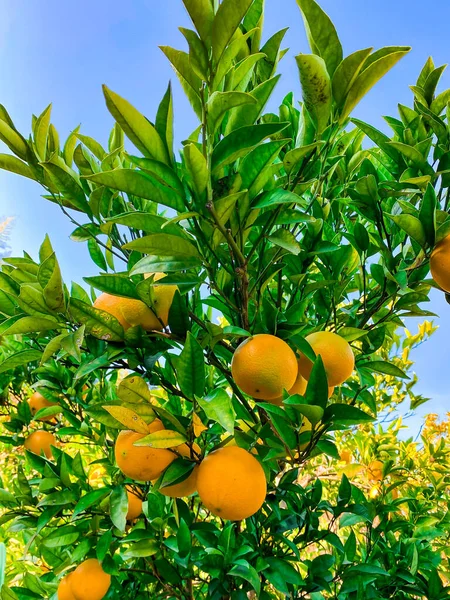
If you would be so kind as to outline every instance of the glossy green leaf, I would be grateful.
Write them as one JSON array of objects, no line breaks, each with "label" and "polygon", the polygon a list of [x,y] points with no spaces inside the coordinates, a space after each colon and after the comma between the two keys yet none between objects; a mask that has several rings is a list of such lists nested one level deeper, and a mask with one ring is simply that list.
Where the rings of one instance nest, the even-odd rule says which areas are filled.
[{"label": "glossy green leaf", "polygon": [[366,423],[376,420],[372,416],[366,413],[357,407],[345,404],[335,403],[328,406],[325,410],[323,418],[323,423],[333,422],[337,421],[349,425],[362,423]]},{"label": "glossy green leaf", "polygon": [[101,144],[92,138],[78,133],[74,135],[76,135],[77,139],[81,141],[92,153],[95,157],[101,161],[106,157],[106,153]]},{"label": "glossy green leaf", "polygon": [[250,126],[259,118],[271,95],[281,75],[277,75],[253,88],[249,96],[254,98],[255,102],[238,106],[232,110],[227,121],[226,134],[245,126]]},{"label": "glossy green leaf", "polygon": [[33,180],[37,180],[36,176],[29,166],[24,162],[18,158],[12,155],[4,154],[0,154],[0,169],[6,170],[11,172],[28,178]]},{"label": "glossy green leaf", "polygon": [[212,25],[212,47],[213,57],[217,64],[225,49],[231,40],[240,23],[244,17],[253,0],[223,0],[220,5],[214,18]]},{"label": "glossy green leaf", "polygon": [[0,363],[0,373],[5,372],[38,360],[41,358],[42,352],[35,350],[23,350],[18,352],[11,356],[9,356]]},{"label": "glossy green leaf", "polygon": [[426,236],[425,232],[424,227],[421,222],[418,218],[412,215],[406,214],[399,215],[387,215],[393,221],[408,235],[418,243],[423,248],[426,244]]},{"label": "glossy green leaf", "polygon": [[288,123],[268,123],[243,127],[236,130],[226,136],[215,146],[212,157],[213,172],[219,169],[243,156],[264,140],[280,132],[287,127]]},{"label": "glossy green leaf", "polygon": [[255,591],[259,598],[261,588],[261,584],[260,577],[258,573],[255,568],[248,564],[247,565],[235,564],[228,573],[229,576],[237,577],[242,579],[250,584]]},{"label": "glossy green leaf", "polygon": [[427,243],[432,247],[434,246],[436,237],[436,214],[437,202],[436,193],[432,185],[428,183],[421,205],[419,215],[419,219],[423,227]]},{"label": "glossy green leaf", "polygon": [[203,350],[196,338],[189,332],[188,332],[183,349],[179,357],[174,361],[179,385],[181,390],[190,400],[194,400],[194,396],[202,396],[204,391],[205,383],[205,363]]},{"label": "glossy green leaf", "polygon": [[64,199],[70,203],[71,207],[79,211],[89,214],[90,210],[84,190],[76,177],[64,169],[60,165],[50,162],[42,163],[44,169],[55,186]]},{"label": "glossy green leaf", "polygon": [[347,95],[360,72],[368,56],[372,52],[373,48],[368,48],[354,52],[346,57],[338,66],[332,78],[332,85],[333,97],[338,107],[342,107],[346,101]]},{"label": "glossy green leaf", "polygon": [[194,186],[194,188],[198,196],[201,197],[206,189],[209,175],[208,172],[206,159],[202,153],[195,144],[187,144],[184,149],[184,157],[187,168],[191,176]]},{"label": "glossy green leaf", "polygon": [[233,435],[234,433],[234,426],[236,415],[233,407],[231,398],[224,389],[218,388],[203,397],[198,396],[196,399],[201,408],[203,409],[208,418],[218,423],[228,432]]},{"label": "glossy green leaf", "polygon": [[301,198],[296,194],[292,192],[285,190],[277,188],[272,191],[266,192],[259,197],[253,207],[256,208],[265,208],[282,204],[296,204],[301,202]]},{"label": "glossy green leaf", "polygon": [[170,163],[167,149],[155,128],[144,116],[127,101],[111,90],[105,85],[103,85],[103,91],[108,109],[132,143],[146,156],[167,164]]},{"label": "glossy green leaf", "polygon": [[185,239],[164,233],[148,235],[137,239],[124,245],[124,248],[137,251],[141,253],[151,254],[157,256],[178,257],[184,259],[195,259],[199,265],[201,261],[197,248],[192,243]]},{"label": "glossy green leaf", "polygon": [[26,140],[14,129],[6,122],[0,118],[0,140],[5,143],[12,152],[21,159],[27,161],[28,147]]},{"label": "glossy green leaf", "polygon": [[312,153],[318,148],[322,146],[324,142],[320,141],[314,143],[294,149],[286,153],[283,159],[283,163],[286,171],[288,174],[307,156]]},{"label": "glossy green leaf", "polygon": [[273,244],[282,248],[286,250],[292,254],[297,255],[301,252],[301,247],[294,234],[292,234],[288,229],[278,228],[275,232],[271,234],[268,238]]},{"label": "glossy green leaf", "polygon": [[166,46],[160,46],[160,48],[169,60],[171,63],[196,115],[200,120],[202,117],[202,108],[199,93],[201,86],[201,80],[194,72],[190,64],[189,55],[185,52]]},{"label": "glossy green leaf", "polygon": [[183,0],[183,3],[192,20],[201,39],[209,46],[211,42],[212,28],[214,17],[214,13],[212,4],[210,0]]},{"label": "glossy green leaf", "polygon": [[40,317],[29,316],[21,318],[1,333],[4,335],[13,335],[47,331],[61,327],[56,321]]},{"label": "glossy green leaf", "polygon": [[169,159],[173,154],[173,104],[171,84],[170,81],[165,94],[158,108],[155,121],[155,128],[161,139],[165,145],[168,153]]},{"label": "glossy green leaf", "polygon": [[403,379],[410,379],[400,368],[391,363],[385,361],[377,360],[375,361],[371,361],[358,364],[358,368],[365,368],[375,372],[384,374],[389,375]]},{"label": "glossy green leaf", "polygon": [[168,220],[161,216],[145,212],[133,211],[134,212],[125,213],[114,216],[107,219],[106,222],[122,225],[146,232],[147,233],[160,233],[163,228],[166,234],[185,236],[183,229],[174,223],[175,224],[170,224]]},{"label": "glossy green leaf", "polygon": [[312,51],[323,59],[326,65],[329,75],[332,76],[343,57],[342,47],[335,28],[331,20],[328,16],[314,0],[297,0],[297,4],[299,5],[304,21],[309,43]]},{"label": "glossy green leaf", "polygon": [[123,276],[112,274],[106,274],[92,277],[85,277],[84,281],[93,287],[109,294],[138,299],[138,295],[135,286],[127,276]]},{"label": "glossy green leaf", "polygon": [[[356,79],[348,92],[346,101],[340,115],[340,123],[344,123],[355,107],[367,93],[394,65],[410,51],[410,47],[398,47],[394,51],[382,56],[367,66],[367,60],[364,69]],[[379,54],[373,53],[375,56],[379,56]]]},{"label": "glossy green leaf", "polygon": [[123,485],[114,486],[109,499],[111,520],[116,528],[123,532],[125,531],[126,523],[126,517],[128,510],[128,499],[126,490]]},{"label": "glossy green leaf", "polygon": [[177,210],[182,211],[184,207],[182,200],[178,193],[170,187],[161,183],[160,181],[148,174],[141,171],[130,169],[118,169],[88,176],[86,178],[97,184],[106,186],[119,191],[142,198],[148,199]]},{"label": "glossy green leaf", "polygon": [[221,92],[217,91],[212,94],[208,100],[207,107],[208,123],[211,133],[215,133],[220,126],[225,115],[230,110],[239,106],[248,105],[257,103],[256,97],[252,94],[241,92],[235,92],[231,91],[225,92]]}]

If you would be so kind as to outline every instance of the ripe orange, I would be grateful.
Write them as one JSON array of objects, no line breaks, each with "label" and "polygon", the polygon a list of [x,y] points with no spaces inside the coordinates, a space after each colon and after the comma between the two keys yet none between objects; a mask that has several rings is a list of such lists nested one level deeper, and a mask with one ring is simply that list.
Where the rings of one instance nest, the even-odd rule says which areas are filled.
[{"label": "ripe orange", "polygon": [[126,488],[128,500],[128,511],[126,517],[127,521],[132,521],[140,516],[142,512],[142,500],[136,493],[131,486],[127,486]]},{"label": "ripe orange", "polygon": [[[326,331],[321,331],[307,335],[306,339],[314,350],[317,356],[321,356],[327,376],[328,385],[332,387],[341,384],[350,377],[353,371],[355,362],[353,352],[348,342],[338,335],[334,333]],[[306,356],[302,354],[298,362],[298,367],[302,375],[305,379],[309,379],[313,364]]]},{"label": "ripe orange", "polygon": [[[56,403],[48,401],[43,395],[36,391],[32,395],[28,400],[28,404],[30,408],[30,411],[33,416],[34,417],[39,410],[45,408],[56,405]],[[40,421],[44,421],[46,422],[51,421],[55,418],[52,416],[43,417],[38,419]]]},{"label": "ripe orange", "polygon": [[352,459],[352,455],[350,451],[346,449],[343,449],[340,453],[340,460],[348,464],[351,463]]},{"label": "ripe orange", "polygon": [[71,575],[70,579],[70,583],[75,600],[102,600],[107,593],[111,582],[111,576],[104,571],[100,563],[97,559],[92,558],[86,560],[79,565]]},{"label": "ripe orange", "polygon": [[[297,376],[295,383],[287,392],[291,395],[295,395],[297,394],[303,396],[305,394],[308,382],[302,375],[299,370]],[[283,401],[283,396],[269,402],[274,403],[272,404],[282,405]],[[334,387],[328,387],[328,398],[330,398],[334,391]]]},{"label": "ripe orange", "polygon": [[215,515],[224,519],[237,520],[248,518],[260,509],[265,499],[267,487],[264,471],[257,459],[249,452],[237,446],[227,446],[210,453],[201,463],[198,470],[197,485],[199,496],[205,507]]},{"label": "ripe orange", "polygon": [[232,359],[231,370],[234,381],[245,393],[257,399],[270,401],[277,399],[282,396],[283,390],[288,390],[294,385],[298,372],[297,360],[293,351],[284,341],[275,336],[267,334],[259,334],[248,338],[237,347]]},{"label": "ripe orange", "polygon": [[102,293],[94,302],[93,306],[110,314],[116,318],[121,324],[125,331],[130,328],[130,324],[126,321],[122,313],[121,308],[121,304],[122,298],[105,293]]},{"label": "ripe orange", "polygon": [[51,445],[56,446],[56,440],[53,434],[49,432],[43,430],[39,430],[32,433],[25,439],[24,445],[26,449],[38,455],[40,455],[43,451],[47,458],[51,458],[52,454]]},{"label": "ripe orange", "polygon": [[374,481],[383,481],[383,463],[379,460],[373,460],[367,467],[367,475],[369,480]]},{"label": "ripe orange", "polygon": [[70,580],[72,573],[69,573],[62,578],[58,586],[57,595],[58,600],[76,600],[74,594],[73,596]]},{"label": "ripe orange", "polygon": [[[129,430],[125,430],[120,432],[117,438],[115,446],[115,456],[117,465],[124,475],[132,479],[139,481],[150,481],[158,478],[161,474],[176,458],[176,454],[168,449],[153,448],[146,446],[134,446],[133,444],[148,434],[138,433]],[[156,419],[149,426],[149,434],[165,428],[160,420]]]},{"label": "ripe orange", "polygon": [[448,235],[437,244],[431,253],[430,262],[430,269],[433,280],[438,284],[440,288],[447,292],[450,292],[450,235]]}]

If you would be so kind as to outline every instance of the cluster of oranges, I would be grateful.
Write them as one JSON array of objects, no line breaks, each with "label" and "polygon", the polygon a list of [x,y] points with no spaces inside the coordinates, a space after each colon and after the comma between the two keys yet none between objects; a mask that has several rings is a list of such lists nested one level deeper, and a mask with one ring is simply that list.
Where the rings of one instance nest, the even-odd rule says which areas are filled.
[{"label": "cluster of oranges", "polygon": [[[158,448],[134,445],[148,434],[124,429],[118,434],[114,449],[116,464],[126,477],[136,482],[156,482],[177,457],[189,458],[194,464],[189,476],[182,481],[160,488],[160,493],[170,497],[187,497],[197,492],[204,507],[218,517],[230,520],[242,520],[254,514],[261,508],[266,496],[267,484],[264,469],[254,454],[234,444],[224,445],[201,459],[201,450],[195,442],[189,445],[185,443],[172,448]],[[231,374],[237,386],[256,401],[264,401],[282,406],[284,393],[304,395],[314,363],[303,354],[296,355],[287,343],[274,335],[258,334],[248,338],[237,347],[231,363]],[[95,301],[94,306],[116,317],[125,329],[140,324],[145,330],[160,330],[167,324],[169,311],[177,286],[170,285],[155,285],[152,289],[152,310],[139,300],[114,296],[104,293]],[[347,341],[335,333],[324,331],[310,334],[306,339],[317,356],[321,355],[331,396],[335,386],[342,384],[352,373],[354,366],[354,355]],[[96,559],[88,559],[60,581],[58,600],[101,600],[109,588],[110,579]],[[51,447],[56,441],[52,433],[42,430],[33,433],[25,440],[27,450],[52,457]],[[142,513],[142,499],[133,487],[127,485],[128,508],[127,519],[131,522]],[[28,401],[33,415],[39,410],[53,404],[36,392]],[[163,423],[156,418],[148,427],[149,434],[165,429]],[[304,419],[300,432],[311,430],[311,424]],[[160,279],[165,274],[157,274],[154,279]],[[45,417],[41,420],[51,421],[54,417]]]}]

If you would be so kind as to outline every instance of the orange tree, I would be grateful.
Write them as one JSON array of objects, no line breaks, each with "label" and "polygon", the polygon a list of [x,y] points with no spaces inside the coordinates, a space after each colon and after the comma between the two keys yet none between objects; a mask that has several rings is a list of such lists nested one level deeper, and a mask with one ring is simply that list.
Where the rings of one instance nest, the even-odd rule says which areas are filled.
[{"label": "orange tree", "polygon": [[[342,468],[337,444],[346,439],[378,449],[361,457],[381,461],[369,466],[369,476],[380,483],[391,468],[370,427],[379,410],[390,407],[389,393],[419,403],[397,349],[405,318],[431,314],[422,308],[433,282],[428,277],[430,255],[436,283],[450,291],[450,258],[447,252],[450,147],[447,110],[450,91],[435,94],[442,69],[428,59],[415,86],[413,107],[400,106],[400,119],[388,117],[392,138],[349,115],[364,95],[410,48],[364,49],[345,57],[333,24],[313,0],[298,0],[312,52],[296,56],[303,100],[298,110],[291,93],[284,98],[277,114],[263,111],[276,86],[284,30],[262,43],[263,2],[259,0],[183,0],[196,30],[182,29],[190,52],[163,47],[199,120],[199,126],[174,154],[172,88],[166,91],[153,122],[105,85],[106,106],[116,121],[106,147],[75,129],[62,146],[48,109],[33,120],[29,139],[18,132],[5,108],[0,107],[0,137],[13,154],[0,154],[0,167],[41,183],[45,198],[59,207],[75,226],[71,239],[85,243],[101,274],[84,279],[88,287],[65,285],[48,236],[35,259],[28,255],[5,259],[0,271],[2,449],[12,457],[4,461],[0,527],[7,547],[0,547],[1,599],[51,598],[85,600],[121,597],[191,599],[296,598],[354,600],[361,598],[448,598],[439,574],[445,532],[445,480],[438,497],[427,495],[428,480],[421,480],[419,501],[392,497],[391,490],[376,495]],[[438,502],[439,536],[423,533],[433,497]],[[388,430],[385,445],[396,446],[395,435]]]}]

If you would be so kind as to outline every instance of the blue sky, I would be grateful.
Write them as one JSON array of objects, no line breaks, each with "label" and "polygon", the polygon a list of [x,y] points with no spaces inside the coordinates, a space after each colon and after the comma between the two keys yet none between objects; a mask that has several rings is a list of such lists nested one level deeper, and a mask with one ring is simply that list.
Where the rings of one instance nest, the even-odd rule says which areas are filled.
[{"label": "blue sky", "polygon": [[[170,78],[174,83],[175,121],[177,141],[186,138],[197,124],[168,63],[157,45],[185,46],[177,26],[191,26],[181,0],[133,0],[129,2],[114,0],[79,0],[75,3],[52,0],[1,0],[2,18],[0,22],[0,54],[1,84],[0,101],[6,106],[22,133],[28,136],[32,113],[39,114],[49,103],[53,103],[53,121],[63,139],[81,122],[81,132],[106,144],[113,121],[104,105],[100,84],[106,83],[152,119]],[[353,115],[381,128],[386,128],[381,115],[395,115],[397,103],[411,104],[409,85],[414,84],[425,59],[431,54],[437,66],[449,61],[448,24],[450,20],[450,1],[438,0],[427,11],[419,0],[379,0],[375,2],[356,0],[322,0],[322,5],[336,24],[346,54],[368,46],[411,45],[414,49],[359,105]],[[19,255],[23,249],[35,256],[45,233],[49,234],[59,259],[65,280],[78,280],[97,271],[88,257],[85,244],[76,244],[67,238],[72,228],[56,206],[41,199],[38,185],[0,170],[0,215],[14,215],[16,220],[11,239],[13,255]],[[447,383],[450,308],[441,294],[434,292],[429,308],[440,315],[438,332],[414,353],[420,384],[416,390],[434,399],[419,411],[445,413],[450,400]],[[300,91],[294,55],[308,50],[302,22],[295,0],[266,0],[264,40],[277,30],[290,26],[283,45],[291,50],[279,66],[283,76],[276,89],[274,106],[292,89],[298,98]],[[450,71],[444,75],[440,89],[450,87]]]}]

